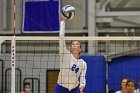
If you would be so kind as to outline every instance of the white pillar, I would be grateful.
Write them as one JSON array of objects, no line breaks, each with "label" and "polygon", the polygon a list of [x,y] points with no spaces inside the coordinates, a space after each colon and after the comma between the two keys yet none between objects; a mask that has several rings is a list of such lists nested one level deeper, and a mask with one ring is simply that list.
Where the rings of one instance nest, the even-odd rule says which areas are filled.
[{"label": "white pillar", "polygon": [[[95,19],[96,15],[95,17],[96,13],[95,15],[96,11],[96,0],[88,0],[88,36],[95,36],[96,34],[95,27],[96,29],[96,21]],[[95,41],[88,41],[88,54],[91,55],[95,54],[96,52],[95,43],[96,45]]]}]

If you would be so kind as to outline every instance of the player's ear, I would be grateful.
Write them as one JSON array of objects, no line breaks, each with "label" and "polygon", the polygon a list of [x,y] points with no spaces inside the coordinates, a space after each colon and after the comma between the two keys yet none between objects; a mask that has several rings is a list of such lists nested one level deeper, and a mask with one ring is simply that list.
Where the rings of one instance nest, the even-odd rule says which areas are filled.
[{"label": "player's ear", "polygon": [[82,51],[81,47],[80,49],[80,53]]}]

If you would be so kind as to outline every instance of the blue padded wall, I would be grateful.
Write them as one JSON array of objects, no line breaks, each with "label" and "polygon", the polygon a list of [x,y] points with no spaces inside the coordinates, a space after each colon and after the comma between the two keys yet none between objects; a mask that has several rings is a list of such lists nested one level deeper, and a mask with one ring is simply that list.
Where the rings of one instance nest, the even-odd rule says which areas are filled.
[{"label": "blue padded wall", "polygon": [[105,74],[106,70],[106,65],[105,58],[102,56],[82,56],[81,58],[85,60],[87,63],[87,68],[86,83],[85,92],[83,93],[106,93],[106,85],[105,87],[106,81],[106,72]]},{"label": "blue padded wall", "polygon": [[140,77],[140,56],[123,56],[125,57],[116,58],[112,60],[113,61],[108,63],[109,68],[108,70],[109,74],[108,78],[109,80],[108,84],[109,82],[109,88],[114,89],[116,91],[120,89],[120,80],[125,77],[128,77],[136,81],[137,82]]}]

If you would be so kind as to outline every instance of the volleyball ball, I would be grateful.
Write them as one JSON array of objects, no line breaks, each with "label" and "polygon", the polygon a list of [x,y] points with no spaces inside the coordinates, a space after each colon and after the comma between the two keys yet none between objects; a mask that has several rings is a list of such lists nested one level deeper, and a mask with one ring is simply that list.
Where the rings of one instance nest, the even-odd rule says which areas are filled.
[{"label": "volleyball ball", "polygon": [[65,20],[70,20],[74,18],[75,14],[75,7],[74,7],[70,5],[66,5],[62,8],[61,12],[62,16],[63,16],[67,19]]}]

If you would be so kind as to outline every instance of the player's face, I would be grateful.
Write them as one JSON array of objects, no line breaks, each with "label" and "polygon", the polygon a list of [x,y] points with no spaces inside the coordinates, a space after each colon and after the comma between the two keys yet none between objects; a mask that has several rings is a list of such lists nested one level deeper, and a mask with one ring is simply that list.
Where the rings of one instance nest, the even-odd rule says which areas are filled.
[{"label": "player's face", "polygon": [[129,82],[127,85],[128,93],[134,93],[135,87],[135,86],[134,82]]},{"label": "player's face", "polygon": [[81,51],[81,47],[80,42],[76,41],[73,41],[71,44],[70,51],[73,53],[77,53],[78,55]]},{"label": "player's face", "polygon": [[121,83],[122,88],[126,88],[127,79],[123,79]]}]

